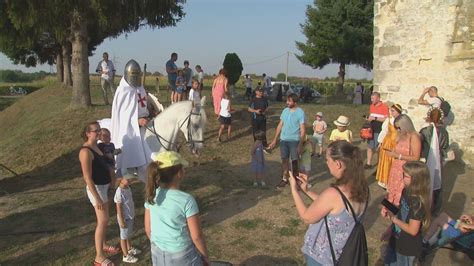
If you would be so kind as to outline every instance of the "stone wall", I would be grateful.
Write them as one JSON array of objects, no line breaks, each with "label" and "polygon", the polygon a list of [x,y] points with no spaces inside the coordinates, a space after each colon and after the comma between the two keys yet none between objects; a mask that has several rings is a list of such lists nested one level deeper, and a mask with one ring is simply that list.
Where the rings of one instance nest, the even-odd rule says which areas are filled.
[{"label": "stone wall", "polygon": [[380,92],[383,100],[393,103],[400,103],[414,121],[418,130],[423,123],[423,119],[426,115],[427,107],[418,105],[417,100],[424,87],[433,85],[438,88],[440,96],[445,98],[451,104],[454,117],[454,123],[448,127],[452,143],[459,145],[465,151],[474,152],[474,119],[473,115],[474,83],[474,0],[375,0],[374,15],[374,90]]}]

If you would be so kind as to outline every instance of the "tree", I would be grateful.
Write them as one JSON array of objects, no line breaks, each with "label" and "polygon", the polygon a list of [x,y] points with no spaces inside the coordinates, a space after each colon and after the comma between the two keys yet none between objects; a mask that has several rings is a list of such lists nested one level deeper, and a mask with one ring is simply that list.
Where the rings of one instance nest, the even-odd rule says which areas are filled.
[{"label": "tree", "polygon": [[346,65],[353,64],[361,66],[368,70],[372,70],[373,58],[373,1],[369,0],[314,0],[314,7],[308,6],[306,12],[307,20],[301,26],[303,32],[307,39],[305,43],[300,42],[296,42],[297,48],[303,53],[296,56],[301,62],[314,68],[321,68],[330,63],[339,63],[338,82],[337,94],[343,92]]},{"label": "tree", "polygon": [[279,81],[285,81],[286,79],[286,74],[284,73],[278,73],[276,79]]},{"label": "tree", "polygon": [[[33,45],[45,34],[52,37],[55,42],[57,50],[45,54],[58,64],[63,61],[64,82],[70,83],[66,78],[72,67],[72,83],[73,95],[71,103],[74,106],[91,106],[89,83],[89,64],[88,57],[105,38],[117,37],[123,33],[135,31],[145,26],[152,28],[174,26],[184,15],[182,7],[183,0],[177,1],[161,0],[157,1],[109,0],[98,1],[88,0],[81,1],[73,0],[18,0],[14,1],[0,0],[0,21],[7,21],[8,27],[0,27],[0,50],[6,54],[15,62],[16,58],[26,58],[30,61],[20,60],[16,62],[41,62],[35,60],[40,58],[39,50],[33,49]],[[7,45],[2,45],[3,42],[18,45],[9,45],[11,51],[6,50]],[[12,29],[12,34],[2,35]]]},{"label": "tree", "polygon": [[243,68],[242,63],[240,59],[236,53],[227,53],[224,60],[223,65],[224,68],[227,72],[227,76],[229,85],[235,85],[235,83],[239,80],[242,73]]}]

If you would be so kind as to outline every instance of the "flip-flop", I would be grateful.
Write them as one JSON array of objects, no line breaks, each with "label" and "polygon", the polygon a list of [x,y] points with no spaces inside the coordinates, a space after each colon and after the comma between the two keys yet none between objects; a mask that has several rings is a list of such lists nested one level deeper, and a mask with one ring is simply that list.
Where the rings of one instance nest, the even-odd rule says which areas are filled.
[{"label": "flip-flop", "polygon": [[114,263],[108,259],[104,259],[102,262],[98,262],[94,260],[94,261],[93,265],[96,266],[114,266]]},{"label": "flip-flop", "polygon": [[103,249],[103,251],[110,254],[114,254],[114,255],[119,253],[122,250],[118,247],[108,246],[104,246]]}]

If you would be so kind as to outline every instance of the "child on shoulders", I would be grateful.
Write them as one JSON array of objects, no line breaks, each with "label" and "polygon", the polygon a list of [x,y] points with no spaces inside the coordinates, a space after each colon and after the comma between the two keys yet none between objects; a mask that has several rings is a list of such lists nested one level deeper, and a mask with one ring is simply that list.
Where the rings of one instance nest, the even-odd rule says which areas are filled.
[{"label": "child on shoulders", "polygon": [[332,130],[330,137],[330,142],[333,142],[337,140],[344,140],[350,143],[352,143],[352,132],[346,128],[350,125],[349,118],[341,115],[338,118],[334,123],[337,127],[337,129]]}]

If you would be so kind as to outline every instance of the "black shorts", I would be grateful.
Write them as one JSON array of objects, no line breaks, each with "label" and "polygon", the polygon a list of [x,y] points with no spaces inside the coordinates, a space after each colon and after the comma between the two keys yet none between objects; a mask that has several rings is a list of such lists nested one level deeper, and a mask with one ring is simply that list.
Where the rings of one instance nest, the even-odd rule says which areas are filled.
[{"label": "black shorts", "polygon": [[219,116],[219,121],[221,125],[231,125],[231,117],[227,117]]}]

